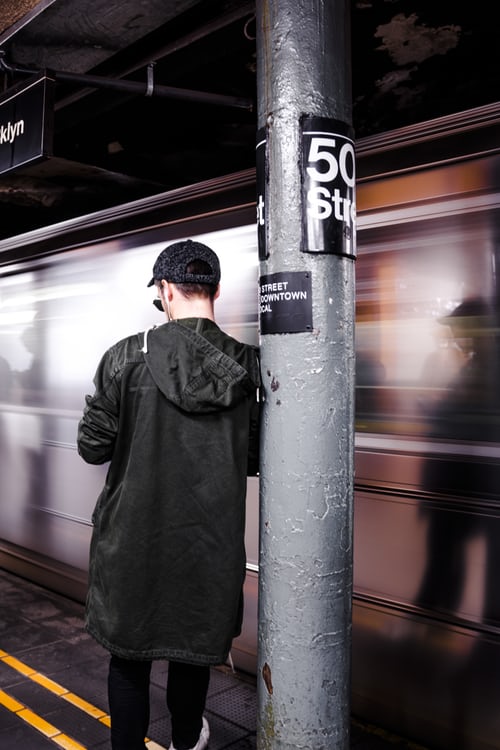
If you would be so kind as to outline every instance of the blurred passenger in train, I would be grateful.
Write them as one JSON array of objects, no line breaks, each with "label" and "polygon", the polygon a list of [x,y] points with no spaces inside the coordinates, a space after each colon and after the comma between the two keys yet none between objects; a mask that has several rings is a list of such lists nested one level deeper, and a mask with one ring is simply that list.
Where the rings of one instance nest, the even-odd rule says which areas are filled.
[{"label": "blurred passenger in train", "polygon": [[24,475],[26,484],[25,512],[23,530],[28,539],[39,539],[41,534],[47,543],[53,526],[48,521],[46,510],[49,494],[46,446],[50,436],[50,417],[44,408],[47,404],[46,349],[47,323],[43,308],[40,304],[31,324],[22,331],[21,340],[30,357],[29,367],[15,372],[16,390],[16,399],[28,408],[19,411],[16,417],[20,443],[23,449]]},{"label": "blurred passenger in train", "polygon": [[42,406],[46,392],[46,383],[44,358],[45,334],[45,325],[40,313],[37,313],[32,324],[25,329],[21,336],[22,343],[27,351],[31,356],[31,361],[29,367],[25,370],[16,373],[21,392],[20,396],[23,403],[30,405]]},{"label": "blurred passenger in train", "polygon": [[[466,299],[451,314],[439,320],[443,324],[449,326],[457,343],[464,354],[464,363],[430,416],[429,436],[438,439],[467,442],[497,442],[499,438],[499,401],[496,368],[495,342],[493,318],[489,305],[481,298]],[[466,545],[474,535],[483,530],[478,527],[479,516],[471,513],[447,511],[446,506],[438,507],[429,505],[426,512],[429,522],[427,537],[427,553],[426,566],[417,599],[419,604],[455,612],[460,604],[465,585],[466,571]],[[458,497],[477,497],[483,499],[498,493],[498,462],[489,463],[476,460],[464,460],[459,456],[453,459],[444,455],[429,457],[424,465],[422,487],[431,494]]]},{"label": "blurred passenger in train", "polygon": [[497,386],[495,360],[495,346],[493,316],[489,305],[481,298],[472,298],[464,301],[450,314],[438,320],[442,324],[450,327],[453,337],[463,356],[463,363],[455,376],[449,383],[446,393],[436,406],[432,416],[431,437],[464,440],[485,440],[496,439],[496,434],[489,434],[498,427],[491,411],[497,402]]},{"label": "blurred passenger in train", "polygon": [[208,745],[209,727],[203,715],[211,666],[225,663],[242,621],[242,592],[246,562],[244,543],[246,476],[257,472],[258,449],[257,390],[260,380],[256,349],[227,336],[215,323],[214,302],[219,294],[220,267],[217,255],[205,245],[187,239],[167,247],[156,260],[149,286],[155,285],[159,299],[154,301],[166,313],[167,323],[119,341],[104,354],[94,378],[95,394],[88,397],[78,433],[78,451],[88,463],[110,462],[106,482],[94,511],[86,615],[86,628],[111,654],[108,682],[113,750],[143,750],[149,721],[149,679],[152,659],[169,659],[167,698],[172,724],[172,750],[203,749]]},{"label": "blurred passenger in train", "polygon": [[379,417],[382,409],[381,401],[379,397],[378,388],[385,382],[386,376],[386,371],[383,364],[374,352],[363,349],[359,349],[356,353],[356,416],[357,420],[367,420]]}]

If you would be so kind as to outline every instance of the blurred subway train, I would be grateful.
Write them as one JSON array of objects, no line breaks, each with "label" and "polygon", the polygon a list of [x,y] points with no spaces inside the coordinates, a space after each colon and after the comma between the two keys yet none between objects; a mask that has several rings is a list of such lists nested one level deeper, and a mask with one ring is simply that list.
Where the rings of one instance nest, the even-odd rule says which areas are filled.
[{"label": "blurred subway train", "polygon": [[[500,747],[500,547],[500,421],[499,372],[500,103],[357,141],[356,382],[356,473],[355,477],[352,711],[356,715],[437,750],[490,750]],[[82,601],[85,595],[91,514],[107,468],[85,465],[76,452],[76,429],[102,351],[121,337],[164,321],[147,286],[153,261],[166,243],[193,236],[215,248],[222,261],[222,294],[215,307],[219,325],[237,338],[258,344],[257,292],[258,266],[255,218],[255,173],[249,170],[0,241],[0,565]],[[247,505],[247,573],[244,629],[231,654],[237,667],[251,672],[256,669],[258,551],[258,480],[250,478]]]}]

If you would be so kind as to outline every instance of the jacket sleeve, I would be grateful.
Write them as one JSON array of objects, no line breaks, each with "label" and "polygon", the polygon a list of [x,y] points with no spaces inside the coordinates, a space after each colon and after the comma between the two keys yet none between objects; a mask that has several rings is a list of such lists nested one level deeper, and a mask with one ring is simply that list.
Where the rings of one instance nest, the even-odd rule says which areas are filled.
[{"label": "jacket sleeve", "polygon": [[95,391],[94,395],[85,397],[86,405],[78,428],[77,445],[80,456],[87,462],[93,464],[101,464],[112,459],[118,428],[120,405],[120,369],[113,365],[114,358],[110,349],[102,358],[95,375],[94,380]]}]

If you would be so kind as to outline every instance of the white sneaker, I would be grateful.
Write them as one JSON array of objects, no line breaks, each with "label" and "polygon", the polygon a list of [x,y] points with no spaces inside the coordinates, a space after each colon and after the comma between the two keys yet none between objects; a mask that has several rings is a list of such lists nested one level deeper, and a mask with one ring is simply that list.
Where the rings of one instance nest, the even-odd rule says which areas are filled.
[{"label": "white sneaker", "polygon": [[[199,738],[195,746],[189,750],[204,750],[207,748],[210,734],[209,725],[207,720],[202,716],[202,727]],[[170,750],[175,750],[173,743],[171,743],[169,749]]]}]

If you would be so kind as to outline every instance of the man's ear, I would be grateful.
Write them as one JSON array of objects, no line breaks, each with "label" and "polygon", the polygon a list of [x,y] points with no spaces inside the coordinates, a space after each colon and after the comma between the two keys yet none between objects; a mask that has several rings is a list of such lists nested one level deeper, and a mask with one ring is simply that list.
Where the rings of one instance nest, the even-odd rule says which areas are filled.
[{"label": "man's ear", "polygon": [[217,288],[214,297],[214,302],[220,295],[220,282],[217,286]]},{"label": "man's ear", "polygon": [[172,283],[165,280],[162,280],[161,284],[163,293],[166,299],[170,302],[172,301],[173,297],[174,286]]}]

